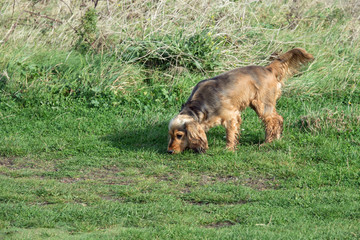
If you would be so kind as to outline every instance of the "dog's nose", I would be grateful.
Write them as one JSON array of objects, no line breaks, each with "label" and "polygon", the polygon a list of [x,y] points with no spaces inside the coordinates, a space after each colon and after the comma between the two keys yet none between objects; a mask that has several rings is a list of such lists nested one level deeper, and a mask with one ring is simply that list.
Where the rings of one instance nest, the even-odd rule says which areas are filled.
[{"label": "dog's nose", "polygon": [[174,152],[174,150],[168,150],[166,151],[170,154],[173,154]]}]

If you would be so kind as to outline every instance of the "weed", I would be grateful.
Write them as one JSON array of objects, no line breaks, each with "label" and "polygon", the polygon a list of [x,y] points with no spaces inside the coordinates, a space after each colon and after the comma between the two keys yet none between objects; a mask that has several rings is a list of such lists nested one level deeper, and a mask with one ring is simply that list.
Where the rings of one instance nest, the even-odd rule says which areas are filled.
[{"label": "weed", "polygon": [[98,16],[95,9],[93,8],[89,8],[81,19],[81,23],[77,28],[76,32],[78,36],[78,40],[75,44],[75,49],[82,53],[85,53],[94,48],[94,42],[96,41],[98,32],[97,25],[97,20]]}]

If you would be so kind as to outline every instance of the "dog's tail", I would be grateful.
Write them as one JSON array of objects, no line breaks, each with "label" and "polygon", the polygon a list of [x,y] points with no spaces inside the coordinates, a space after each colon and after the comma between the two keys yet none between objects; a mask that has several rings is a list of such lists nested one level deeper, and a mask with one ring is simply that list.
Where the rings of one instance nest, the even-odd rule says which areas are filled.
[{"label": "dog's tail", "polygon": [[284,79],[291,76],[297,72],[301,65],[311,61],[315,58],[310,54],[305,51],[305,49],[299,48],[295,48],[279,56],[272,62],[267,66],[265,67],[274,73],[276,77],[280,82]]}]

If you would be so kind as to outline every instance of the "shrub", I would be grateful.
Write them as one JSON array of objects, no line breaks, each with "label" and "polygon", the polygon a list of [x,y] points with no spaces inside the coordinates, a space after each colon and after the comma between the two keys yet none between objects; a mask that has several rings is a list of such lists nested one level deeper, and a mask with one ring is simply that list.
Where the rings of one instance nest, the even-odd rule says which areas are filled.
[{"label": "shrub", "polygon": [[98,29],[97,28],[97,18],[98,16],[95,9],[91,8],[89,8],[81,19],[81,23],[76,31],[77,35],[78,35],[78,39],[75,45],[75,49],[82,53],[85,53],[89,51],[93,46],[93,45],[97,38]]}]

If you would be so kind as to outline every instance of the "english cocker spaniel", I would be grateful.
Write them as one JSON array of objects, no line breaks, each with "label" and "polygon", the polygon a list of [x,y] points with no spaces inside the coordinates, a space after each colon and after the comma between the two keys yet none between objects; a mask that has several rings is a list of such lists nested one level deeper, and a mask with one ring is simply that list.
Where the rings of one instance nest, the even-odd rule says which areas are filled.
[{"label": "english cocker spaniel", "polygon": [[283,117],[278,114],[275,107],[277,99],[280,97],[284,79],[293,75],[299,69],[302,64],[312,61],[314,57],[301,48],[295,48],[277,57],[268,66],[249,66],[235,69],[212,78],[201,81],[196,85],[187,101],[182,107],[180,113],[171,120],[169,124],[169,136],[168,153],[179,153],[187,149],[191,149],[200,153],[205,152],[208,148],[208,141],[205,133],[211,128],[217,125],[223,125],[226,129],[226,148],[234,151],[238,142],[239,132],[239,128],[242,121],[240,113],[249,106],[255,111],[264,124],[266,133],[265,142],[268,143],[281,137],[283,126]]}]

